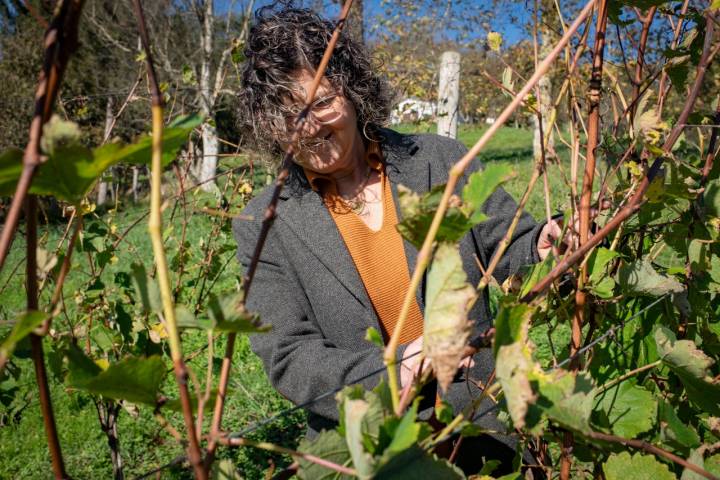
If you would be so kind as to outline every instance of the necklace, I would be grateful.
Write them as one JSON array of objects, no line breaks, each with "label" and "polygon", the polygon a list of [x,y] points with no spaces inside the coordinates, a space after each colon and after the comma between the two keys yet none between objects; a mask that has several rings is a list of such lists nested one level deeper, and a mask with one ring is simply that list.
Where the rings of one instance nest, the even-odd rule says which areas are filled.
[{"label": "necklace", "polygon": [[364,190],[368,183],[372,172],[372,169],[368,166],[366,175],[359,189],[359,193],[354,198],[350,199],[343,199],[344,203],[348,206],[353,213],[360,215],[364,209],[367,203],[364,194]]}]

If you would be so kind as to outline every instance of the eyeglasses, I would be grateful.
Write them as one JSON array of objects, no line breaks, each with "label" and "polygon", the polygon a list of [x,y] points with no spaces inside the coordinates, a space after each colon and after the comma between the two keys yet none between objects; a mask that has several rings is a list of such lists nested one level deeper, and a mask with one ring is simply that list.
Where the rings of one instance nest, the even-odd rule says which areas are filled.
[{"label": "eyeglasses", "polygon": [[[326,125],[334,122],[342,116],[342,112],[341,107],[343,99],[341,92],[336,91],[322,96],[313,101],[310,107],[306,121],[311,120],[321,125]],[[288,139],[292,134],[304,108],[297,106],[284,108],[285,129],[286,127],[285,135]]]}]

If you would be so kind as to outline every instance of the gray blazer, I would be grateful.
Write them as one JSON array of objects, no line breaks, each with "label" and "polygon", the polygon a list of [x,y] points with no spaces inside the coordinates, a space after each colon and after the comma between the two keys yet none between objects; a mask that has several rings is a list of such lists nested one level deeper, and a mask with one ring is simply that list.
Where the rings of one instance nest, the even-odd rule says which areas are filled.
[{"label": "gray blazer", "polygon": [[[261,358],[272,385],[284,396],[296,404],[301,404],[383,367],[382,351],[364,339],[369,326],[380,330],[378,319],[349,253],[319,194],[310,189],[303,174],[296,172],[280,197],[276,219],[268,235],[247,303],[248,309],[259,313],[263,322],[272,326],[271,332],[251,336],[252,349]],[[382,147],[395,204],[399,209],[397,186],[401,184],[420,193],[447,181],[449,168],[468,150],[457,141],[432,134],[405,135],[389,130],[382,130]],[[476,227],[460,241],[460,249],[469,283],[476,285],[482,277],[475,259],[487,265],[511,221],[517,205],[504,190],[498,189],[482,207],[489,219]],[[499,282],[523,266],[538,261],[536,246],[540,227],[529,214],[523,214],[509,247],[494,273]],[[243,213],[254,220],[235,220],[233,226],[240,262],[247,268],[259,232],[264,210],[270,199],[272,187],[268,187],[249,202]],[[339,417],[334,396],[328,396],[308,406],[308,421],[310,432],[332,427]],[[445,397],[457,409],[461,408],[478,389],[458,377]],[[476,321],[476,332],[484,332],[492,323],[486,290],[469,315]],[[475,366],[468,375],[472,378],[485,382],[493,367],[491,349],[482,349],[475,357]],[[414,271],[418,251],[410,243],[404,242],[409,271]],[[491,415],[479,420],[480,425],[495,429],[498,421]],[[360,382],[366,388],[375,387],[383,373]],[[420,307],[424,311],[425,281],[416,296]],[[477,160],[470,171],[481,168]],[[458,187],[458,193],[464,184],[464,178]]]}]

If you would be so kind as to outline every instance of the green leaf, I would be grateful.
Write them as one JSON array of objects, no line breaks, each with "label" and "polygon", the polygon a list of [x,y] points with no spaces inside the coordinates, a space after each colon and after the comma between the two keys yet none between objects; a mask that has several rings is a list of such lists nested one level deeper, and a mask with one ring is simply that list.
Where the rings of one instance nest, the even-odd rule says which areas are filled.
[{"label": "green leaf", "polygon": [[143,309],[146,313],[157,312],[162,312],[162,302],[159,288],[155,280],[147,275],[144,265],[140,263],[133,263],[131,266],[131,275],[137,296],[141,302]]},{"label": "green leaf", "polygon": [[381,348],[383,348],[385,344],[382,336],[377,329],[373,327],[369,327],[366,332],[365,340]]},{"label": "green leaf", "polygon": [[[118,163],[122,163],[138,165],[147,165],[151,164],[152,140],[152,135],[143,135],[134,142],[125,146],[114,143],[110,143],[97,148],[93,152],[96,160],[108,166]],[[202,123],[202,117],[198,115],[180,116],[163,130],[163,146],[162,165],[166,166],[176,158],[177,153],[186,143],[191,131]]]},{"label": "green leaf", "polygon": [[19,177],[20,178],[23,167],[23,153],[21,150],[14,148],[10,148],[0,154],[0,196],[9,196],[14,194]]},{"label": "green leaf", "polygon": [[720,179],[708,181],[704,194],[703,193],[704,206],[706,214],[713,217],[720,217]]},{"label": "green leaf", "polygon": [[463,201],[470,210],[470,220],[473,225],[483,221],[488,217],[480,210],[485,202],[500,185],[515,177],[515,173],[510,166],[497,163],[492,163],[487,165],[482,170],[477,171],[470,175],[462,193]]},{"label": "green leaf", "polygon": [[363,419],[368,412],[370,407],[369,403],[362,399],[351,398],[348,396],[344,398],[343,406],[345,438],[353,463],[358,475],[362,479],[367,479],[371,478],[375,469],[375,463],[373,457],[365,451],[363,436]]},{"label": "green leaf", "polygon": [[629,479],[638,480],[676,480],[675,475],[671,473],[667,466],[656,460],[654,456],[637,453],[631,456],[630,452],[622,452],[610,456],[603,466],[603,470],[606,480],[625,480]]},{"label": "green leaf", "polygon": [[238,472],[232,460],[228,459],[217,459],[213,464],[210,474],[210,480],[242,480],[242,476]]},{"label": "green leaf", "polygon": [[524,342],[527,338],[527,331],[531,319],[535,309],[527,304],[515,304],[510,301],[502,301],[495,322],[495,333],[493,343],[494,354],[497,357],[500,347],[517,342]]},{"label": "green leaf", "polygon": [[[421,196],[400,184],[398,190],[400,207],[402,219],[396,227],[400,234],[415,246],[420,248],[428,232],[434,216],[441,199],[445,186],[440,184]],[[473,224],[466,213],[458,207],[453,206],[448,208],[436,235],[436,242],[457,242],[472,228]]]},{"label": "green leaf", "polygon": [[720,384],[714,380],[711,368],[715,361],[697,348],[691,340],[677,340],[673,332],[662,326],[657,326],[654,335],[658,353],[663,362],[679,377],[685,388],[690,402],[712,415],[720,415]]},{"label": "green leaf", "polygon": [[643,388],[636,385],[634,380],[627,380],[610,388],[597,396],[599,400],[598,407],[603,417],[603,423],[607,422],[613,433],[619,436],[627,438],[635,438],[640,434],[650,430],[655,424],[657,416],[657,403],[652,393]]},{"label": "green leaf", "polygon": [[240,300],[241,294],[232,294],[221,297],[211,294],[209,298],[207,313],[212,321],[213,328],[218,331],[229,332],[241,332],[252,333],[265,332],[270,330],[271,326],[262,326],[258,316],[247,311],[244,305]]},{"label": "green leaf", "polygon": [[167,370],[165,364],[159,356],[152,356],[147,358],[129,357],[110,365],[107,369],[102,370],[76,347],[68,350],[68,356],[70,371],[67,380],[69,386],[93,394],[116,400],[126,400],[133,403],[140,403],[152,405],[156,404],[161,385],[165,377]]},{"label": "green leaf", "polygon": [[539,388],[539,394],[536,404],[532,407],[539,409],[544,416],[563,427],[583,433],[590,432],[589,422],[593,407],[595,392],[591,377],[586,373],[578,373],[555,370],[549,375],[542,373],[535,375]]},{"label": "green leaf", "polygon": [[12,354],[19,342],[32,333],[34,329],[43,323],[49,317],[47,313],[36,311],[28,311],[19,315],[16,319],[13,328],[8,336],[4,339],[0,345],[0,364],[3,364]]},{"label": "green leaf", "polygon": [[691,427],[685,424],[678,416],[676,412],[676,408],[672,406],[666,401],[661,401],[658,406],[660,425],[661,423],[661,439],[664,443],[685,448],[694,448],[700,445],[700,439],[696,431]]},{"label": "green leaf", "polygon": [[668,293],[676,293],[684,291],[683,285],[673,277],[662,275],[655,270],[649,261],[641,259],[620,268],[618,278],[620,286],[625,292],[642,296],[661,296]]},{"label": "green leaf", "polygon": [[613,292],[615,286],[615,282],[611,277],[607,275],[607,266],[611,260],[618,256],[617,252],[602,247],[594,249],[587,262],[587,268],[589,275],[588,281],[590,290],[596,295],[601,298],[612,298]]},{"label": "green leaf", "polygon": [[432,479],[464,479],[465,477],[459,469],[446,461],[429,454],[419,447],[415,445],[394,456],[386,463],[379,468],[376,474],[373,478],[377,480],[403,480]]},{"label": "green leaf", "polygon": [[[47,159],[37,168],[30,190],[31,194],[52,196],[77,205],[107,168],[119,162],[135,164],[149,164],[151,156],[152,140],[151,136],[143,136],[135,143],[125,146],[113,143],[106,144],[93,151],[79,143],[79,130],[76,124],[64,121],[55,116],[45,125],[42,142],[43,150],[47,155]],[[202,122],[199,116],[181,117],[163,132],[163,165],[168,164],[174,159],[179,149],[184,145],[191,130]],[[18,150],[9,150],[0,157],[0,196],[8,196],[13,193],[22,169],[17,168]]]},{"label": "green leaf", "polygon": [[[336,464],[348,466],[351,461],[351,456],[344,438],[339,434],[337,430],[324,430],[316,438],[311,441],[304,438],[300,442],[298,450],[304,453],[311,454],[327,460]],[[355,478],[339,473],[327,468],[308,461],[302,458],[298,458],[299,466],[298,477],[303,480],[349,480]]]},{"label": "green leaf", "polygon": [[534,373],[539,372],[539,365],[533,361],[531,351],[527,341],[529,325],[533,310],[525,305],[502,306],[496,321],[496,331],[494,349],[496,356],[496,376],[503,389],[508,411],[515,427],[522,429],[525,425],[525,418],[530,404],[534,403],[537,397],[530,383],[530,376]]},{"label": "green leaf", "polygon": [[440,386],[446,391],[452,381],[464,352],[473,324],[467,319],[467,306],[476,296],[475,289],[467,283],[458,245],[442,243],[437,249],[428,275],[423,337],[423,353],[431,361]]},{"label": "green leaf", "polygon": [[421,432],[421,428],[420,424],[416,423],[417,415],[418,402],[413,402],[412,406],[403,416],[394,432],[392,440],[390,444],[385,451],[383,455],[395,455],[410,447],[414,444],[418,442]]}]

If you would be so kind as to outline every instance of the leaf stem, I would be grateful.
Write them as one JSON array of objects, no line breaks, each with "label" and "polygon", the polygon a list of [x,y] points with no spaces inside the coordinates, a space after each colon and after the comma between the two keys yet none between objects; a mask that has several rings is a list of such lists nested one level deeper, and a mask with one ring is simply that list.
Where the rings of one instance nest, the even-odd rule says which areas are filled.
[{"label": "leaf stem", "polygon": [[343,466],[316,456],[280,446],[267,442],[258,442],[243,438],[232,438],[222,437],[219,441],[223,444],[229,446],[246,446],[266,450],[271,452],[289,455],[295,458],[299,458],[324,467],[345,475],[357,476],[356,470],[348,467]]}]

